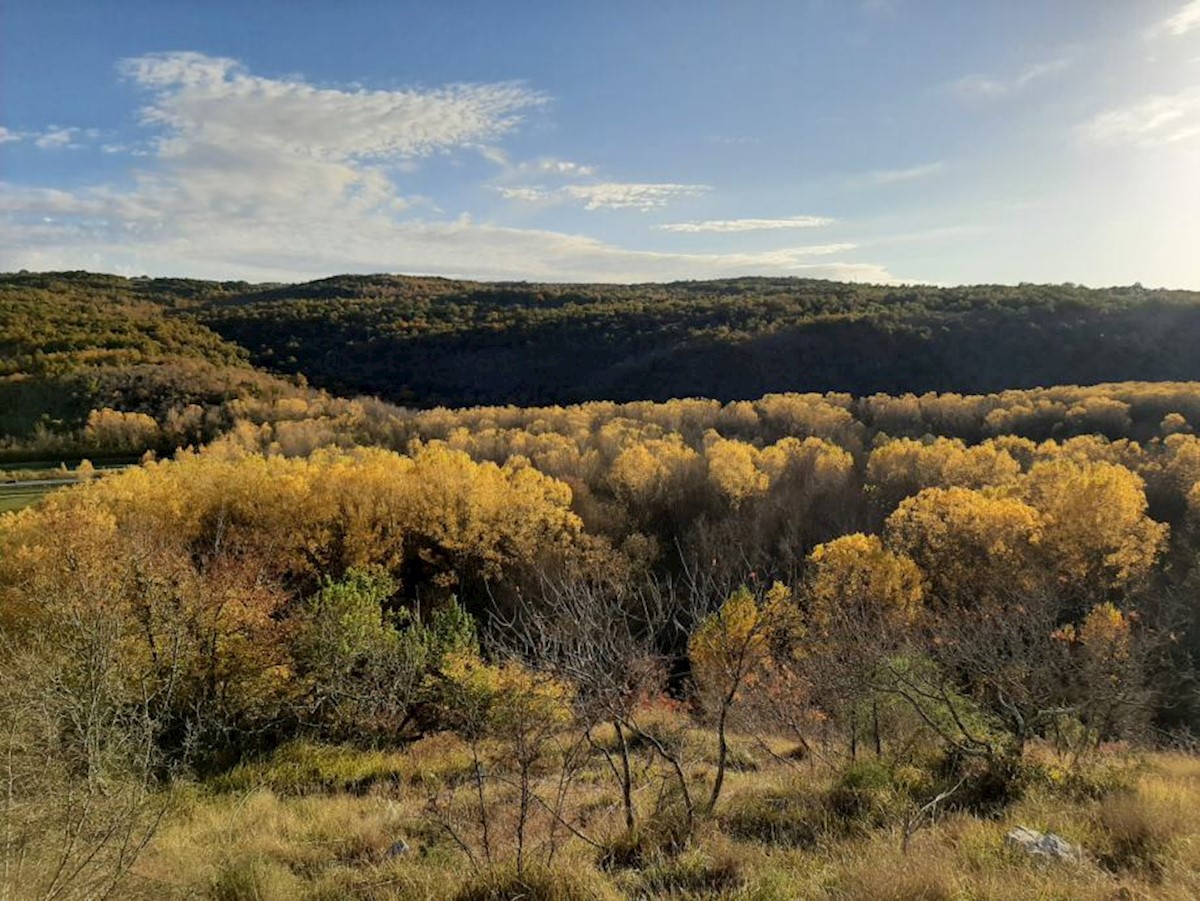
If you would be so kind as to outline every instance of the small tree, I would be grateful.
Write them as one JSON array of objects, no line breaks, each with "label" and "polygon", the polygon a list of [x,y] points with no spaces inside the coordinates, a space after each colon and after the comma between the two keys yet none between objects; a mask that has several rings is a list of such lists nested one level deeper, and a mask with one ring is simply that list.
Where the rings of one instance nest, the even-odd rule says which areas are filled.
[{"label": "small tree", "polygon": [[701,621],[689,640],[689,657],[701,704],[715,721],[718,745],[717,768],[707,806],[710,812],[715,809],[723,788],[729,753],[728,729],[731,712],[744,693],[761,680],[764,672],[770,668],[771,632],[787,619],[787,610],[792,604],[792,595],[787,587],[777,582],[759,600],[745,585],[732,593],[719,609]]}]

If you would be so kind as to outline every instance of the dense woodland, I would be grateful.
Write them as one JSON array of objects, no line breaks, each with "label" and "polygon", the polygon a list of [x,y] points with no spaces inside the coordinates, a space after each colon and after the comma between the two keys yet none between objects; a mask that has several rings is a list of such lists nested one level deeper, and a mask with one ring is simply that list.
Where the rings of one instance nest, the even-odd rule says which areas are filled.
[{"label": "dense woodland", "polygon": [[[689,395],[736,401],[784,391],[845,391],[856,395],[931,391],[984,392],[1023,387],[1135,380],[1187,380],[1200,378],[1194,347],[1200,337],[1200,293],[1131,287],[1096,290],[1073,286],[889,287],[799,279],[745,279],[653,285],[581,285],[493,284],[395,276],[343,276],[297,285],[261,285],[60,273],[0,276],[0,355],[6,359],[0,390],[12,397],[14,376],[25,372],[35,382],[67,377],[77,366],[143,367],[142,385],[161,379],[174,390],[168,363],[185,359],[234,369],[188,378],[208,399],[222,394],[247,360],[280,376],[302,375],[313,385],[341,395],[367,394],[410,406],[568,403],[589,400],[662,400]],[[0,431],[25,433],[42,410],[30,400],[18,412],[7,412]],[[126,388],[114,374],[97,386],[71,387],[76,394],[112,397]],[[62,417],[78,420],[80,409],[63,404]],[[135,390],[129,404],[152,402]]]},{"label": "dense woodland", "polygon": [[[1197,827],[1161,796],[1172,779],[1195,780],[1189,763],[1151,777],[1129,750],[1192,749],[1200,723],[1196,654],[1200,649],[1200,382],[1134,381],[976,393],[875,393],[854,336],[907,335],[921,347],[962,338],[961,366],[919,356],[883,377],[924,389],[920,369],[970,385],[1041,380],[1025,359],[1090,380],[1069,361],[1183,374],[1196,294],[1072,289],[893,289],[778,281],[612,288],[482,286],[422,279],[338,279],[296,287],[27,275],[7,277],[3,295],[4,389],[35,403],[29,385],[72,386],[68,404],[7,420],[10,455],[57,449],[145,458],[0,518],[0,722],[3,726],[4,889],[19,897],[96,897],[113,890],[194,898],[195,886],[172,883],[209,815],[244,824],[245,808],[286,823],[292,794],[332,817],[386,803],[388,831],[319,864],[298,851],[229,849],[196,879],[205,898],[786,898],[803,878],[813,898],[1012,898],[1014,878],[1034,897],[1110,898],[1117,889],[1189,898],[1198,890]],[[506,340],[612,342],[613,360],[639,341],[724,361],[774,334],[787,341],[832,327],[840,336],[829,354],[785,356],[826,387],[844,366],[869,392],[771,393],[756,398],[414,408],[307,387],[366,388],[397,398],[417,388],[404,369],[442,340],[466,350]],[[921,846],[922,830],[946,810],[966,820],[928,840],[984,852],[1004,816],[1070,809],[1094,858],[1067,886],[1007,858],[986,858],[969,884],[937,869],[938,845]],[[321,368],[352,322],[390,349],[340,383]],[[839,842],[877,843],[896,869],[886,881],[828,858]],[[970,334],[1020,347],[1008,370],[970,367]],[[1050,361],[1023,337],[1047,329],[1063,338],[1063,357]],[[676,382],[635,367],[620,370],[655,396]],[[571,394],[527,359],[517,381]],[[420,862],[392,859],[396,830],[420,847]],[[269,342],[282,355],[275,375],[258,371]],[[757,375],[715,394],[739,397]],[[484,354],[463,375],[488,377]]]}]

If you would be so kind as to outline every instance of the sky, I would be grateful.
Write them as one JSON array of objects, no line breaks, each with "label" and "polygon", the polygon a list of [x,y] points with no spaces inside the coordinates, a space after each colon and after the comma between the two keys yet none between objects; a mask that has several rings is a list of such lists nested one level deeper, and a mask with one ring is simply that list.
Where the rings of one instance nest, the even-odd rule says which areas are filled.
[{"label": "sky", "polygon": [[183,0],[0,0],[0,271],[69,269],[259,281],[297,281],[346,272],[391,272],[511,280],[635,282],[759,275],[946,284],[1045,282],[1200,289],[1200,0],[647,0],[483,2]]}]

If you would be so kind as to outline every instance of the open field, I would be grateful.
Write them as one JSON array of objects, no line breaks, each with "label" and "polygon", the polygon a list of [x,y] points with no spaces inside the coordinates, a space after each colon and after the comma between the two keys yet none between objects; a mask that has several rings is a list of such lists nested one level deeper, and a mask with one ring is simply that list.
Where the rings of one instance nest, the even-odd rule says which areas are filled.
[{"label": "open field", "polygon": [[13,511],[31,505],[56,487],[56,483],[25,483],[16,485],[8,485],[0,484],[0,513]]},{"label": "open field", "polygon": [[[647,819],[634,849],[622,837],[619,804],[599,759],[578,775],[575,804],[593,810],[582,832],[597,848],[541,820],[528,839],[529,874],[524,894],[501,884],[511,880],[513,792],[498,790],[488,796],[495,863],[473,865],[430,809],[431,799],[469,781],[472,764],[466,745],[442,734],[419,742],[404,753],[357,752],[306,745],[285,748],[271,761],[242,767],[228,777],[184,793],[138,865],[130,897],[262,901],[293,899],[363,899],[393,901],[442,898],[605,899],[839,899],[843,901],[1048,901],[1052,899],[1192,899],[1200,892],[1200,760],[1184,755],[1102,756],[1069,780],[1053,759],[1029,760],[1027,783],[1019,798],[993,809],[965,809],[974,799],[951,797],[933,823],[915,831],[906,852],[901,849],[905,827],[919,805],[932,796],[918,768],[868,757],[848,771],[845,762],[779,761],[744,736],[738,743],[739,770],[732,775],[727,798],[686,847],[672,848],[654,834],[653,789],[638,800]],[[1005,834],[1019,825],[1054,832],[1085,849],[1079,862],[1037,860],[1006,846]],[[472,829],[465,797],[455,825],[464,839]],[[546,772],[535,789],[545,797],[554,796],[554,773]],[[705,735],[692,733],[700,776]],[[560,845],[549,868],[543,865],[551,841]]]}]

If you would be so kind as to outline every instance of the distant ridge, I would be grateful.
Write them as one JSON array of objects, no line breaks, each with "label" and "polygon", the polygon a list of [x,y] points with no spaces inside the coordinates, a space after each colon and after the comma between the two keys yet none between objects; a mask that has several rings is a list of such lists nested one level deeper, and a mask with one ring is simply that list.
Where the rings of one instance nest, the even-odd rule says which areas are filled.
[{"label": "distant ridge", "polygon": [[391,275],[340,275],[298,284],[260,284],[67,272],[0,275],[0,376],[64,379],[82,371],[186,359],[249,372],[248,364],[279,377],[302,375],[313,385],[340,394],[370,394],[408,405],[535,404],[702,396],[729,401],[783,391],[844,391],[858,394],[939,391],[976,392],[1057,384],[1200,379],[1200,292],[1045,285],[941,287],[869,285],[794,278],[750,278],[640,285],[497,283]]}]

